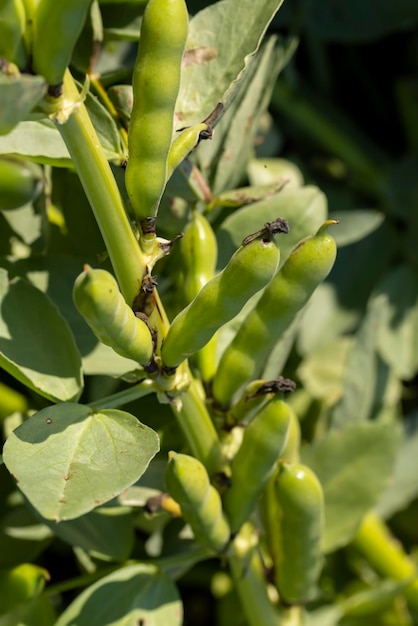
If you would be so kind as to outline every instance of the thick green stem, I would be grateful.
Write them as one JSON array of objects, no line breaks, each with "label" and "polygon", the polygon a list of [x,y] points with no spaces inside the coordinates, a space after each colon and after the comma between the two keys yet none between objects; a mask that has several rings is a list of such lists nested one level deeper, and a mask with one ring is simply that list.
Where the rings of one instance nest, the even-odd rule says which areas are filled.
[{"label": "thick green stem", "polygon": [[182,404],[180,411],[173,407],[178,423],[182,430],[193,454],[204,464],[210,476],[213,476],[220,472],[224,469],[224,461],[219,439],[215,428],[198,388],[197,382],[190,373],[191,382],[189,389],[181,396]]},{"label": "thick green stem", "polygon": [[395,580],[401,581],[415,577],[412,583],[405,588],[404,594],[411,608],[418,613],[418,577],[415,564],[412,560],[405,552],[402,546],[391,534],[385,523],[374,513],[371,512],[365,516],[355,537],[352,545],[364,555],[372,567],[382,576]]},{"label": "thick green stem", "polygon": [[[145,261],[126,214],[117,184],[84,104],[80,102],[65,123],[55,122],[66,144],[100,229],[121,290],[127,302],[131,304],[138,292],[146,269]],[[65,107],[74,106],[80,98],[77,88],[68,69],[65,76],[63,97]]]},{"label": "thick green stem", "polygon": [[254,531],[249,526],[245,526],[235,540],[231,550],[229,561],[231,573],[234,580],[234,584],[246,616],[249,626],[281,626],[282,622],[278,610],[273,604],[268,596],[267,585],[264,575],[258,548],[255,544]]}]

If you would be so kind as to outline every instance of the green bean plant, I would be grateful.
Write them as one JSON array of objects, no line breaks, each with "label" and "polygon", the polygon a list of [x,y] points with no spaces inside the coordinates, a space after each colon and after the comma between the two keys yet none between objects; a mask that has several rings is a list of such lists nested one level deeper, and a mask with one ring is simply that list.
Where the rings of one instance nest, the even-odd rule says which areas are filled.
[{"label": "green bean plant", "polygon": [[[179,0],[0,0],[0,410],[3,444],[0,472],[0,626],[215,625],[220,626],[350,626],[418,623],[418,573],[409,546],[396,541],[395,513],[412,506],[417,495],[417,436],[402,408],[403,393],[417,372],[415,250],[400,254],[403,228],[392,207],[397,199],[388,161],[358,146],[344,125],[298,94],[294,56],[306,36],[314,57],[319,51],[318,16],[307,3],[278,0],[221,0],[206,5]],[[375,210],[344,209],[343,186],[328,163],[321,173],[333,206],[300,155],[284,156],[276,112],[352,172],[351,189],[375,202]],[[384,244],[384,260],[361,269],[355,251],[371,234]],[[356,267],[358,281],[344,282],[346,268]]]}]

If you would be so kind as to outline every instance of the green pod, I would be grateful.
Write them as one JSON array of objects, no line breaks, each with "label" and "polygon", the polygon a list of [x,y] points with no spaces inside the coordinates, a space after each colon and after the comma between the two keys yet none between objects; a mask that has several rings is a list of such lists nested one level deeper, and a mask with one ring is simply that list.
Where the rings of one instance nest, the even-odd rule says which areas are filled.
[{"label": "green pod", "polygon": [[285,604],[303,604],[313,599],[317,590],[317,584],[322,564],[321,545],[324,521],[324,506],[322,486],[313,471],[303,465],[284,462],[279,462],[279,467],[275,485],[278,504],[278,515],[276,531],[277,535],[278,552],[275,565],[275,578],[281,601]]},{"label": "green pod", "polygon": [[168,491],[171,496],[180,506],[184,519],[191,527],[196,539],[217,552],[222,552],[230,540],[230,529],[222,509],[222,505],[220,496],[216,489],[210,484],[209,476],[203,464],[195,458],[187,455],[170,452],[165,478]]},{"label": "green pod", "polygon": [[197,211],[193,211],[191,221],[186,225],[182,239],[180,241],[180,252],[185,275],[184,282],[184,292],[187,303],[194,299],[205,284],[214,277],[217,258],[217,243],[215,235],[211,226],[206,217]]},{"label": "green pod", "polygon": [[287,440],[291,417],[289,407],[281,398],[276,397],[262,407],[249,424],[245,430],[241,445],[231,464],[231,485],[224,497],[224,505],[230,524],[232,532],[236,533],[254,510],[263,488],[274,471],[275,467]]},{"label": "green pod", "polygon": [[247,315],[234,338],[223,354],[213,381],[213,396],[218,405],[228,407],[234,394],[244,385],[259,375],[272,349],[298,313],[302,309],[318,286],[327,276],[333,267],[336,256],[336,243],[328,231],[328,226],[337,223],[333,220],[326,221],[315,235],[305,238],[296,245],[278,273],[264,291],[256,306]]},{"label": "green pod", "polygon": [[167,171],[167,180],[170,178],[173,172],[198,144],[201,138],[201,134],[207,132],[209,127],[207,123],[203,123],[184,129],[176,138],[171,145],[168,156]]},{"label": "green pod", "polygon": [[10,0],[0,3],[0,23],[1,27],[0,48],[0,56],[8,61],[17,65],[21,69],[25,68],[27,61],[27,52],[25,40],[26,20],[26,15],[25,6],[23,0]]},{"label": "green pod", "polygon": [[75,45],[83,27],[92,0],[39,0],[34,17],[33,50],[32,66],[35,73],[44,76],[49,86],[56,86],[62,83],[65,71],[69,65]]},{"label": "green pod", "polygon": [[180,363],[205,346],[220,327],[238,314],[249,298],[260,290],[271,280],[277,269],[280,253],[272,237],[253,238],[249,243],[243,245],[236,251],[223,271],[206,283],[191,303],[176,316],[172,323],[162,346],[162,358],[165,368],[170,369],[177,367]]},{"label": "green pod", "polygon": [[184,0],[149,0],[144,13],[138,50],[133,76],[133,87],[134,101],[128,133],[129,158],[126,170],[125,182],[127,193],[136,219],[141,222],[147,218],[156,216],[159,204],[167,179],[167,162],[172,139],[175,106],[180,84],[181,64],[188,33],[188,12]]},{"label": "green pod", "polygon": [[[180,251],[184,273],[183,291],[185,298],[186,304],[192,301],[206,283],[214,277],[216,268],[217,254],[217,241],[211,225],[204,215],[197,211],[193,211],[191,220],[187,225],[180,243]],[[208,381],[213,378],[216,368],[216,357],[217,345],[216,336],[196,354],[196,363],[203,381]]]},{"label": "green pod", "polygon": [[119,290],[116,280],[110,273],[102,269],[93,269],[86,265],[84,270],[76,279],[73,291],[74,301],[78,309],[98,339],[103,343],[113,348],[119,355],[133,360],[144,366],[148,365],[152,359],[153,349],[153,343],[151,334],[147,325],[142,319],[138,318],[127,304]]},{"label": "green pod", "polygon": [[0,210],[12,210],[34,201],[39,195],[42,189],[43,181],[43,171],[40,166],[27,160],[22,159],[18,157],[0,157]]}]

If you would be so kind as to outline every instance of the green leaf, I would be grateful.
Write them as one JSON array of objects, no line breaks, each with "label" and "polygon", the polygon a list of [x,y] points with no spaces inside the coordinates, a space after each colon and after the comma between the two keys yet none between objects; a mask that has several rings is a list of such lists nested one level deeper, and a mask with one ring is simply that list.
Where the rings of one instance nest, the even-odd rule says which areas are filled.
[{"label": "green leaf", "polygon": [[[47,89],[46,81],[40,76],[21,75],[17,76],[6,76],[0,72],[0,89],[2,96],[0,112],[0,135],[7,135],[16,125],[27,117],[31,110],[35,107],[45,94]],[[7,144],[8,136],[0,138],[1,142]]]},{"label": "green leaf", "polygon": [[361,240],[377,229],[382,223],[384,219],[384,214],[374,210],[363,210],[357,209],[354,211],[334,211],[330,213],[329,218],[337,220],[339,224],[338,228],[334,229],[333,234],[338,247],[346,246]]},{"label": "green leaf", "polygon": [[304,182],[303,175],[295,163],[283,158],[260,158],[252,158],[247,165],[247,172],[249,181],[251,185],[268,185],[286,182],[286,186],[299,187],[303,186]]},{"label": "green leaf", "polygon": [[29,511],[28,507],[23,505],[12,508],[2,516],[0,524],[0,568],[9,567],[24,562],[35,561],[50,543],[53,539],[53,534],[50,529]]},{"label": "green leaf", "polygon": [[[75,307],[72,296],[72,290],[75,279],[82,269],[82,264],[81,260],[68,257],[50,255],[49,257],[35,257],[20,260],[9,267],[9,275],[16,275],[24,277],[50,298],[61,312],[70,327],[82,359],[83,371],[85,375],[106,375],[118,377],[138,369],[138,364],[131,360],[121,357],[111,348],[99,342],[83,318]],[[84,262],[90,259],[84,257]]]},{"label": "green leaf", "polygon": [[343,428],[350,423],[365,421],[371,418],[377,384],[378,370],[378,361],[376,351],[376,332],[379,310],[375,307],[370,307],[357,334],[349,355],[347,367],[345,373],[343,394],[340,402],[335,409],[332,416],[332,425]]},{"label": "green leaf", "polygon": [[63,401],[77,399],[81,392],[83,384],[81,368],[81,360],[71,332],[62,316],[48,297],[25,280],[15,278],[9,283],[6,270],[0,269],[0,366],[24,384],[41,395],[53,401]]},{"label": "green leaf", "polygon": [[[17,154],[30,157],[41,163],[46,163],[58,167],[67,167],[71,166],[71,160],[66,146],[53,122],[48,119],[43,119],[36,121],[24,121],[20,123],[6,136],[0,136],[0,154]],[[86,98],[85,104],[96,130],[107,159],[119,161],[124,158],[116,125],[110,115],[94,96],[89,93]]]},{"label": "green leaf", "polygon": [[141,624],[148,626],[182,626],[182,605],[176,588],[169,578],[154,565],[139,564],[125,567],[103,578],[80,594],[76,599],[64,612],[57,621],[55,626],[101,626],[108,624],[114,626],[132,626]]},{"label": "green leaf", "polygon": [[418,429],[413,432],[405,432],[396,463],[392,479],[388,487],[381,496],[376,508],[377,513],[384,518],[389,518],[394,514],[408,506],[418,495],[418,484],[416,478],[418,471]]},{"label": "green leaf", "polygon": [[68,151],[59,133],[51,121],[46,119],[37,121],[25,121],[20,123],[6,136],[0,136],[0,154],[17,154],[30,157],[39,162],[44,163],[48,163],[55,166],[69,167],[71,163]]},{"label": "green leaf", "polygon": [[218,263],[220,267],[224,267],[233,253],[240,245],[245,236],[260,229],[265,222],[281,217],[289,220],[290,234],[277,236],[277,241],[281,251],[281,265],[285,261],[292,247],[303,238],[314,233],[327,218],[327,204],[325,195],[315,186],[307,186],[302,188],[290,188],[284,187],[281,191],[267,199],[251,204],[236,211],[224,220],[217,232],[219,256]]},{"label": "green leaf", "polygon": [[3,454],[5,465],[17,481],[20,489],[39,513],[45,518],[57,521],[79,517],[113,498],[136,481],[146,470],[150,461],[159,450],[159,436],[151,429],[140,422],[131,414],[117,410],[104,410],[96,413],[88,407],[73,403],[68,403],[49,407],[40,411],[12,432],[5,444]]},{"label": "green leaf", "polygon": [[304,387],[313,398],[323,401],[329,406],[334,405],[341,397],[343,391],[344,377],[347,365],[347,361],[352,343],[351,337],[339,337],[321,347],[304,358],[297,370],[297,375],[301,380]]},{"label": "green leaf", "polygon": [[256,52],[271,20],[282,4],[283,0],[258,0],[256,4],[251,0],[226,0],[210,5],[195,15],[190,24],[185,66],[182,73],[182,80],[176,109],[181,113],[182,124],[190,125],[207,116],[221,100],[226,106],[232,98],[236,87],[234,83],[243,71],[251,55]]},{"label": "green leaf", "polygon": [[295,46],[285,45],[272,36],[260,49],[248,65],[235,98],[227,111],[218,124],[212,141],[201,143],[197,152],[197,156],[200,167],[211,183],[212,192],[218,193],[228,189],[233,189],[243,179],[248,161],[254,151],[255,137],[258,130],[260,117],[265,111],[268,105],[276,78],[282,68],[286,63]]},{"label": "green leaf", "polygon": [[375,305],[380,309],[380,322],[378,332],[378,348],[382,357],[393,369],[401,379],[412,379],[418,370],[418,276],[414,270],[404,264],[391,270],[385,277],[378,287]]},{"label": "green leaf", "polygon": [[317,475],[324,489],[325,505],[325,533],[323,545],[324,552],[328,553],[346,545],[351,541],[364,514],[375,506],[381,494],[387,486],[392,474],[396,456],[399,449],[400,430],[394,423],[366,422],[361,424],[352,425],[341,431],[330,431],[319,441],[302,450],[302,459]]},{"label": "green leaf", "polygon": [[123,561],[129,558],[134,542],[134,532],[132,514],[130,508],[126,507],[108,505],[96,509],[77,519],[64,521],[59,524],[44,520],[56,537],[75,547],[80,547],[96,558],[115,561]]}]

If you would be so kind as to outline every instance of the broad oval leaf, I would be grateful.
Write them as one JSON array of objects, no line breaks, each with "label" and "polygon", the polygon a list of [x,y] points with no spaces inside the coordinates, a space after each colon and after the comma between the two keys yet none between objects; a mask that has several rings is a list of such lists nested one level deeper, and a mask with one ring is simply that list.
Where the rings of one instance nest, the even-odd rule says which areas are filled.
[{"label": "broad oval leaf", "polygon": [[77,400],[81,392],[83,384],[81,368],[81,359],[70,330],[66,322],[50,299],[42,292],[25,280],[15,279],[9,282],[6,271],[0,268],[0,366],[24,384],[41,395],[53,401]]},{"label": "broad oval leaf", "polygon": [[48,407],[37,413],[12,432],[3,447],[3,459],[7,468],[17,481],[20,489],[39,513],[45,518],[57,521],[77,518],[113,498],[137,481],[159,449],[159,439],[157,433],[129,413],[118,410],[93,411],[90,407],[74,403],[67,403]]},{"label": "broad oval leaf", "polygon": [[302,451],[302,459],[317,475],[324,489],[325,505],[325,533],[323,545],[324,552],[328,553],[346,545],[351,541],[364,514],[375,506],[380,496],[387,486],[393,472],[395,459],[399,449],[400,431],[395,423],[366,422],[355,425],[351,425],[340,431],[330,431],[322,439]]},{"label": "broad oval leaf", "polygon": [[82,592],[58,619],[55,626],[102,626],[106,624],[114,626],[136,626],[140,624],[148,626],[181,626],[183,615],[182,604],[177,589],[169,577],[158,569],[155,565],[147,564],[138,564],[125,567],[105,577]]}]

